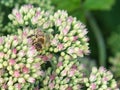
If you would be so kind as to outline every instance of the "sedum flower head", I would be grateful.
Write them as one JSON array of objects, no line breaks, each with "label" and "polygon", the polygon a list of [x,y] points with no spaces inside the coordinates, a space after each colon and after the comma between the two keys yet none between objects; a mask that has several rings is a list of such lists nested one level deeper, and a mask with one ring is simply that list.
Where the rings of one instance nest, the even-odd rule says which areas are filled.
[{"label": "sedum flower head", "polygon": [[[42,90],[80,90],[82,88],[83,78],[83,73],[82,71],[83,69],[81,65],[78,61],[79,60],[74,59],[76,60],[64,60],[64,58],[62,57],[53,57],[52,62],[52,67],[48,68],[48,70],[46,72],[45,78],[43,80],[43,88],[39,89]],[[57,59],[59,60],[56,60]]]},{"label": "sedum flower head", "polygon": [[24,33],[24,34],[17,36],[10,36],[4,37],[6,36],[0,37],[0,89],[9,90],[21,90],[33,89],[36,82],[37,84],[38,82],[38,80],[43,76],[43,72],[41,68],[41,65],[45,62],[39,56],[37,51],[36,51],[35,47],[30,44],[30,39],[27,39],[27,33]]},{"label": "sedum flower head", "polygon": [[90,78],[84,78],[84,81],[86,85],[87,89],[88,90],[119,90],[117,87],[117,83],[116,82],[114,78],[113,80],[113,74],[109,71],[107,71],[104,67],[100,67],[98,70],[95,66],[94,68],[93,66],[92,71],[89,77]]},{"label": "sedum flower head", "polygon": [[49,46],[49,50],[47,50],[48,53],[57,54],[60,56],[64,57],[65,60],[68,59],[72,58],[83,57],[83,56],[88,54],[89,52],[89,46],[88,39],[87,35],[86,35],[88,31],[87,30],[83,24],[75,18],[71,16],[68,16],[67,12],[59,10],[53,14],[48,14],[48,12],[40,9],[41,8],[36,8],[31,5],[24,5],[18,10],[19,9],[14,9],[12,14],[9,15],[9,18],[13,21],[13,25],[20,26],[24,28],[26,26],[30,27],[28,28],[36,29],[36,28],[40,29],[44,32],[46,33],[50,33],[51,34],[48,40],[49,40],[50,44]]},{"label": "sedum flower head", "polygon": [[[43,10],[47,10],[49,14],[50,13],[53,13],[54,12],[54,8],[51,3],[51,0],[0,0],[0,14],[1,12],[0,17],[0,28],[1,28],[0,32],[0,36],[3,35],[16,33],[14,32],[17,32],[12,30],[17,30],[15,29],[19,27],[14,26],[8,18],[7,18],[10,11],[12,11],[13,8],[20,8],[22,5],[27,4],[28,4],[28,3],[33,5],[36,6],[37,6],[43,9]],[[3,15],[4,14],[6,15]],[[5,22],[6,21],[8,22]]]},{"label": "sedum flower head", "polygon": [[71,16],[68,16],[67,12],[65,11],[58,10],[58,11],[53,14],[55,15],[51,15],[50,18],[50,19],[53,24],[52,24],[53,26],[51,30],[51,31],[53,35],[53,37],[51,39],[51,47],[49,49],[50,52],[59,53],[60,53],[61,56],[65,57],[65,59],[69,59],[70,57],[68,56],[72,56],[72,58],[83,57],[83,55],[85,55],[89,53],[88,41],[88,37],[86,35],[88,31],[87,30],[83,24],[79,21],[77,21],[77,19]]},{"label": "sedum flower head", "polygon": [[36,8],[29,4],[30,5],[24,5],[19,9],[15,8],[14,10],[13,8],[12,14],[11,14],[8,16],[11,21],[12,21],[13,25],[17,26],[18,27],[23,27],[28,26],[32,28],[40,27],[45,29],[49,27],[51,23],[50,23],[48,18],[49,14],[50,13],[46,11],[46,13],[43,9],[42,11],[41,8],[37,7],[39,8]]},{"label": "sedum flower head", "polygon": [[[60,56],[64,57],[65,60],[67,60],[71,58],[83,57],[83,56],[88,54],[89,52],[89,47],[88,38],[86,34],[87,34],[87,31],[85,27],[81,22],[76,20],[77,19],[71,16],[68,16],[67,12],[58,10],[58,11],[53,14],[49,15],[49,17],[45,17],[47,21],[43,22],[42,23],[42,19],[38,20],[38,24],[36,21],[36,28],[32,29],[35,30],[40,29],[42,31],[45,33],[49,34],[50,37],[46,39],[50,41],[49,45],[50,43],[49,47],[49,50],[47,50],[48,53],[57,54]],[[30,23],[28,23],[29,28],[33,28],[30,25]],[[32,8],[32,6],[26,5],[27,8],[28,6]],[[31,21],[31,23],[35,22],[33,21],[35,20]],[[21,7],[22,8],[25,8],[23,7],[25,6]],[[43,15],[44,16],[45,12]],[[38,18],[40,17],[39,15]],[[45,20],[44,17],[43,19]],[[24,10],[26,9],[22,9]],[[30,10],[32,10],[31,8]],[[33,31],[35,32],[37,31]]]}]

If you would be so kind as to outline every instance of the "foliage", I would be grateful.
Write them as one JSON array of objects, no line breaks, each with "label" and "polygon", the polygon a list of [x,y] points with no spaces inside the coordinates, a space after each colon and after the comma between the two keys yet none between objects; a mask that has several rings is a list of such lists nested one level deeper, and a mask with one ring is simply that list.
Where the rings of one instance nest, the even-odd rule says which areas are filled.
[{"label": "foliage", "polygon": [[[108,41],[109,47],[110,47],[113,54],[117,54],[115,53],[120,52],[120,42],[119,44],[120,38],[120,32],[116,33],[114,33],[109,37]],[[116,45],[117,45],[117,46],[116,47]]]},{"label": "foliage", "polygon": [[111,69],[114,74],[117,81],[118,81],[119,86],[120,88],[120,71],[119,73],[120,69],[120,53],[118,53],[114,56],[116,57],[110,57],[110,60],[109,58],[111,65],[112,63],[112,65]]},{"label": "foliage", "polygon": [[112,7],[113,5],[115,1],[116,0],[97,0],[99,1],[93,0],[85,0],[84,4],[84,8],[88,10],[110,10],[111,9],[111,5]]}]

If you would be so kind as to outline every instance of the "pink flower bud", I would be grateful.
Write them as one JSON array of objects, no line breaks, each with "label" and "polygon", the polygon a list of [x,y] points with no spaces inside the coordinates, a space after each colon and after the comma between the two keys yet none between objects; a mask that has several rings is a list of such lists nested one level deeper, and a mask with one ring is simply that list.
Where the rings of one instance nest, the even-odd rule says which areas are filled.
[{"label": "pink flower bud", "polygon": [[76,70],[72,69],[68,72],[68,74],[70,77],[74,76]]},{"label": "pink flower bud", "polygon": [[44,76],[45,74],[45,72],[41,71],[37,71],[36,74],[40,76]]},{"label": "pink flower bud", "polygon": [[23,78],[18,78],[18,82],[21,83],[25,83],[25,79]]},{"label": "pink flower bud", "polygon": [[20,23],[24,20],[22,20],[22,15],[18,12],[16,12],[16,18],[19,23]]},{"label": "pink flower bud", "polygon": [[44,55],[43,57],[42,55],[42,60],[44,61],[48,61],[50,59],[48,57]]},{"label": "pink flower bud", "polygon": [[65,90],[73,90],[72,87],[68,86],[69,87]]},{"label": "pink flower bud", "polygon": [[77,66],[75,65],[74,65],[70,68],[73,69],[77,70]]},{"label": "pink flower bud", "polygon": [[47,55],[50,60],[53,56],[52,54],[48,54],[50,55]]},{"label": "pink flower bud", "polygon": [[10,59],[9,62],[10,65],[15,65],[16,61],[14,59]]},{"label": "pink flower bud", "polygon": [[51,41],[51,44],[57,46],[58,42],[58,40],[54,39]]},{"label": "pink flower bud", "polygon": [[62,77],[63,76],[67,75],[68,70],[63,70],[61,73]]},{"label": "pink flower bud", "polygon": [[11,51],[15,54],[17,53],[17,49],[15,48]]},{"label": "pink flower bud", "polygon": [[28,80],[28,82],[33,83],[35,82],[35,79],[33,77],[29,77]]},{"label": "pink flower bud", "polygon": [[0,52],[0,58],[3,58],[5,54],[2,52]]},{"label": "pink flower bud", "polygon": [[50,90],[53,90],[55,86],[54,87],[54,83],[50,83],[49,86]]},{"label": "pink flower bud", "polygon": [[18,54],[21,58],[22,57],[26,54],[25,53],[22,49],[21,52],[20,50]]},{"label": "pink flower bud", "polygon": [[69,16],[67,21],[70,23],[74,22],[73,21],[73,17]]},{"label": "pink flower bud", "polygon": [[25,65],[22,69],[23,73],[28,73],[29,71],[29,70]]},{"label": "pink flower bud", "polygon": [[33,89],[35,90],[39,90],[39,87],[38,86]]},{"label": "pink flower bud", "polygon": [[14,77],[16,77],[16,78],[20,76],[20,75],[19,71],[14,71]]},{"label": "pink flower bud", "polygon": [[96,90],[96,84],[92,83],[90,87],[91,89],[92,90]]},{"label": "pink flower bud", "polygon": [[85,50],[82,52],[86,55],[90,54],[90,50]]},{"label": "pink flower bud", "polygon": [[33,65],[34,68],[39,69],[40,67],[40,62],[36,63]]},{"label": "pink flower bud", "polygon": [[62,62],[58,62],[57,66],[59,67],[62,66],[63,63]]},{"label": "pink flower bud", "polygon": [[62,50],[64,47],[64,45],[62,44],[60,44],[56,47],[60,50]]},{"label": "pink flower bud", "polygon": [[108,80],[108,78],[107,77],[103,77],[102,80],[103,82],[107,82]]},{"label": "pink flower bud", "polygon": [[25,37],[27,37],[28,33],[27,35],[27,31],[24,31],[22,34],[23,39]]},{"label": "pink flower bud", "polygon": [[59,19],[55,21],[57,22],[56,23],[58,26],[61,25],[62,21]]},{"label": "pink flower bud", "polygon": [[74,36],[73,42],[74,40],[75,42],[78,38],[78,36]]},{"label": "pink flower bud", "polygon": [[72,48],[68,48],[68,53],[70,54],[74,53],[74,49]]},{"label": "pink flower bud", "polygon": [[107,71],[106,70],[102,65],[99,69],[99,72],[103,73]]},{"label": "pink flower bud", "polygon": [[2,88],[6,90],[8,87],[6,83],[5,82],[2,86]]},{"label": "pink flower bud", "polygon": [[0,44],[4,43],[3,42],[3,38],[1,36],[0,38]]},{"label": "pink flower bud", "polygon": [[24,8],[29,9],[33,8],[34,7],[30,4],[26,4],[28,5],[24,5]]},{"label": "pink flower bud", "polygon": [[37,11],[35,15],[32,19],[33,24],[34,23],[37,23],[40,15],[40,11]]},{"label": "pink flower bud", "polygon": [[33,46],[32,45],[27,53],[28,57],[33,57],[35,55],[36,51],[35,47]]},{"label": "pink flower bud", "polygon": [[69,31],[69,29],[68,28],[64,28],[66,29],[62,29],[64,30],[62,31],[65,36]]},{"label": "pink flower bud", "polygon": [[55,79],[56,75],[55,74],[51,74],[53,75],[50,75],[50,80],[53,81]]},{"label": "pink flower bud", "polygon": [[83,52],[80,48],[77,53],[76,51],[76,53],[78,56],[82,56],[83,54]]},{"label": "pink flower bud", "polygon": [[13,39],[18,41],[18,37],[16,36],[12,37],[15,38]]},{"label": "pink flower bud", "polygon": [[21,90],[22,86],[22,85],[18,83],[14,85],[16,86],[15,87],[19,90]]}]

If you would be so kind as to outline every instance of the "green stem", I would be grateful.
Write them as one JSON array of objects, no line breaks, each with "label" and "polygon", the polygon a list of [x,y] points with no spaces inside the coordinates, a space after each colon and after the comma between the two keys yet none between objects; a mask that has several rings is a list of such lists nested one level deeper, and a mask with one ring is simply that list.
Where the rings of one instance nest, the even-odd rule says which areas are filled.
[{"label": "green stem", "polygon": [[100,29],[96,22],[95,18],[94,18],[90,12],[88,12],[86,13],[89,24],[94,34],[96,39],[99,52],[99,64],[103,66],[106,66],[106,49],[103,37]]}]

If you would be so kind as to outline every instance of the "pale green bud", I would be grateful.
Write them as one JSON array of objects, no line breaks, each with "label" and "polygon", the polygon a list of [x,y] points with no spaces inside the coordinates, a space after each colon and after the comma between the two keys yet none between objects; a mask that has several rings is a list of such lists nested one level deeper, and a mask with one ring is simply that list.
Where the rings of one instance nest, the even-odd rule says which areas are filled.
[{"label": "pale green bud", "polygon": [[0,64],[0,68],[3,68],[3,64],[1,62]]},{"label": "pale green bud", "polygon": [[61,56],[65,56],[65,53],[63,52],[61,52]]},{"label": "pale green bud", "polygon": [[8,64],[7,60],[6,62],[5,60],[3,63],[3,66],[5,66],[5,68]]},{"label": "pale green bud", "polygon": [[56,49],[55,47],[54,52],[57,53],[58,51],[57,47]]},{"label": "pale green bud", "polygon": [[18,70],[20,67],[18,64],[15,64],[14,67],[14,69]]}]

